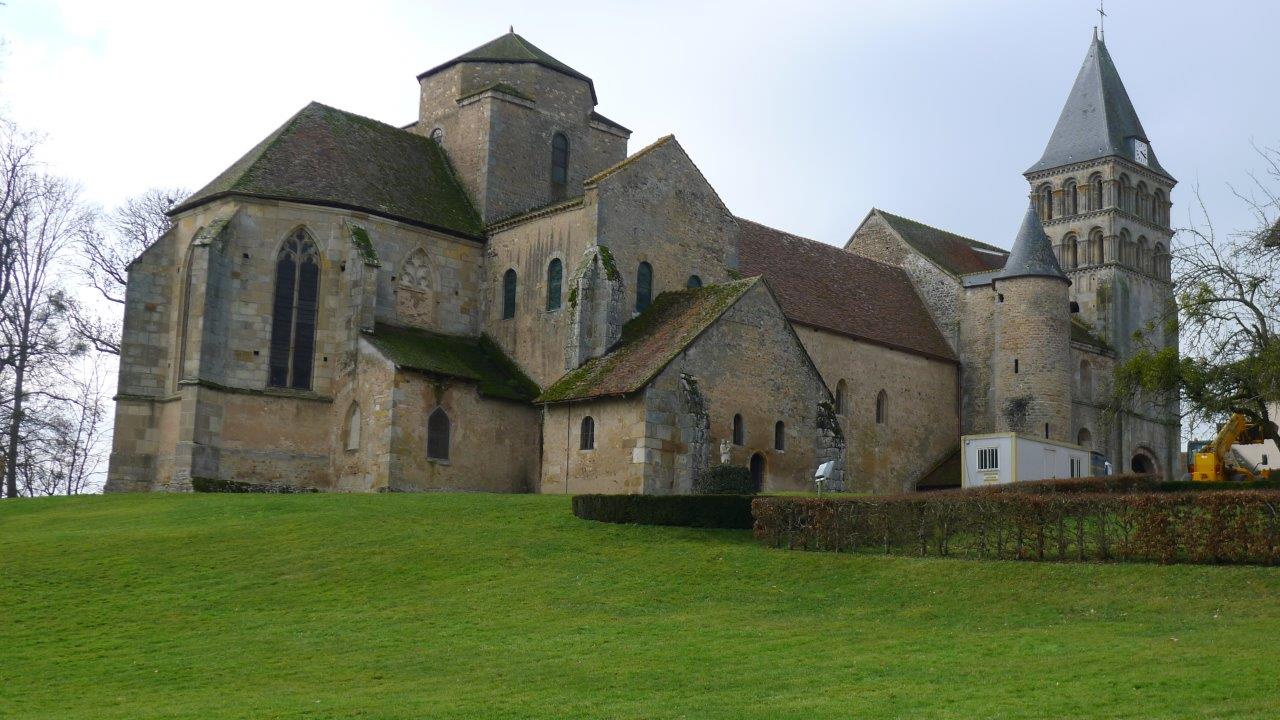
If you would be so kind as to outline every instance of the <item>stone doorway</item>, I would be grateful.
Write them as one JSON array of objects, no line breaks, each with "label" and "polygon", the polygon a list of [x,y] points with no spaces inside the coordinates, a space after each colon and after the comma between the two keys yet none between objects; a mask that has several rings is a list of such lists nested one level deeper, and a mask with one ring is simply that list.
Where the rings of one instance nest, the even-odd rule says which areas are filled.
[{"label": "stone doorway", "polygon": [[756,492],[762,491],[766,472],[766,460],[763,453],[757,452],[751,456],[749,467],[753,486]]}]

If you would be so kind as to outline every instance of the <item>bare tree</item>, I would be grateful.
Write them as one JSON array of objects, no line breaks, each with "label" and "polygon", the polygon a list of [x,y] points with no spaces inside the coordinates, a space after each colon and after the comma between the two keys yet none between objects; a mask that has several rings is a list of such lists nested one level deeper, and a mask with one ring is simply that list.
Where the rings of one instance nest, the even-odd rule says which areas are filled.
[{"label": "bare tree", "polygon": [[[7,301],[13,284],[15,257],[18,244],[19,225],[22,210],[34,201],[40,190],[39,172],[35,157],[36,140],[20,130],[12,123],[0,117],[0,308]],[[0,348],[0,371],[14,360],[11,355]]]},{"label": "bare tree", "polygon": [[188,194],[183,188],[153,188],[128,200],[104,216],[92,233],[86,234],[80,245],[83,257],[81,272],[86,281],[109,306],[98,311],[81,303],[72,314],[73,331],[100,352],[119,355],[120,309],[124,302],[129,264],[173,226],[167,212]]},{"label": "bare tree", "polygon": [[99,355],[91,355],[66,384],[69,395],[65,397],[34,396],[24,413],[26,426],[20,439],[19,461],[16,468],[18,495],[74,495],[90,490],[102,467],[108,435],[108,393]]},{"label": "bare tree", "polygon": [[[1258,149],[1267,171],[1251,177],[1251,187],[1233,190],[1255,218],[1250,227],[1233,233],[1219,233],[1197,191],[1196,218],[1179,232],[1179,242],[1172,252],[1172,270],[1177,308],[1159,321],[1167,326],[1164,331],[1180,329],[1181,354],[1174,348],[1159,349],[1156,343],[1117,367],[1114,408],[1142,394],[1148,397],[1181,398],[1186,424],[1202,430],[1231,413],[1241,412],[1276,437],[1274,418],[1269,416],[1268,403],[1280,399],[1280,248],[1276,244],[1277,215],[1280,210],[1280,151]],[[1159,337],[1156,326],[1146,328],[1145,337]]]},{"label": "bare tree", "polygon": [[18,496],[18,472],[26,463],[26,440],[31,429],[26,413],[32,398],[56,398],[52,389],[61,378],[68,357],[85,349],[73,342],[65,324],[71,305],[53,273],[65,250],[90,227],[90,217],[79,200],[77,188],[62,179],[43,174],[36,174],[34,195],[14,209],[12,223],[12,276],[8,296],[0,309],[0,338],[4,352],[11,360],[8,367],[11,392],[6,409],[5,456],[9,460],[5,473],[5,493],[9,498]]}]

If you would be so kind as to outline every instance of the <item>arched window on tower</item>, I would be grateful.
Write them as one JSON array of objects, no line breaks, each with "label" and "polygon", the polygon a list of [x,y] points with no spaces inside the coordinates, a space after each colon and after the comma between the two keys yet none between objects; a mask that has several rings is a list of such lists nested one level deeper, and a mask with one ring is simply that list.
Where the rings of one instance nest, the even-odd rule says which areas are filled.
[{"label": "arched window on tower", "polygon": [[1153,194],[1152,199],[1153,211],[1152,213],[1153,221],[1163,226],[1168,226],[1168,217],[1165,210],[1167,210],[1165,196],[1162,190],[1156,189]]},{"label": "arched window on tower", "polygon": [[1170,276],[1170,257],[1163,243],[1157,242],[1153,249],[1153,263],[1154,265],[1153,274],[1161,280],[1168,280]]},{"label": "arched window on tower", "polygon": [[1105,261],[1104,238],[1103,231],[1099,228],[1095,228],[1090,231],[1088,244],[1089,250],[1090,262],[1096,264],[1101,264]]},{"label": "arched window on tower", "polygon": [[1077,182],[1073,179],[1069,179],[1064,184],[1064,215],[1074,215],[1079,213],[1079,196]]},{"label": "arched window on tower", "polygon": [[887,422],[887,393],[882,388],[877,395],[875,406],[875,415],[877,424],[883,424]]},{"label": "arched window on tower", "polygon": [[551,182],[553,199],[562,199],[567,196],[569,157],[569,142],[567,137],[564,133],[556,132],[552,140],[552,155]]},{"label": "arched window on tower", "polygon": [[1047,183],[1040,187],[1037,194],[1038,198],[1039,209],[1042,221],[1047,221],[1053,219],[1053,193],[1052,186]]},{"label": "arched window on tower", "polygon": [[637,313],[642,312],[649,307],[652,301],[652,295],[653,273],[651,265],[647,262],[641,262],[637,268],[636,281],[636,291],[635,310]]},{"label": "arched window on tower", "polygon": [[562,302],[563,264],[559,258],[553,258],[549,264],[547,270],[547,284],[546,311],[554,311],[560,309]]},{"label": "arched window on tower", "polygon": [[509,269],[504,273],[503,280],[502,311],[502,319],[508,319],[514,318],[516,309],[517,287],[517,275],[515,269]]},{"label": "arched window on tower", "polygon": [[1121,229],[1118,238],[1120,247],[1119,252],[1120,262],[1127,265],[1132,266],[1135,264],[1135,254],[1130,233],[1127,229]]},{"label": "arched window on tower", "polygon": [[1144,236],[1139,236],[1137,243],[1135,266],[1142,271],[1152,273],[1152,264],[1148,244],[1148,239]]},{"label": "arched window on tower", "polygon": [[1101,174],[1095,173],[1090,178],[1090,210],[1096,211],[1102,209],[1104,205],[1103,182]]},{"label": "arched window on tower", "polygon": [[448,460],[450,456],[450,445],[451,425],[448,415],[442,407],[437,407],[429,416],[427,426],[427,458],[437,460]]},{"label": "arched window on tower", "polygon": [[1079,266],[1079,245],[1077,235],[1071,234],[1065,238],[1063,248],[1064,260],[1064,265],[1069,269],[1073,269]]},{"label": "arched window on tower", "polygon": [[1132,212],[1133,208],[1133,190],[1127,175],[1121,175],[1118,186],[1118,193],[1117,206],[1122,210],[1128,212]]},{"label": "arched window on tower", "polygon": [[1151,219],[1150,208],[1150,197],[1145,182],[1139,182],[1135,190],[1135,204],[1134,213],[1145,219]]},{"label": "arched window on tower", "polygon": [[299,227],[285,240],[277,255],[269,365],[268,386],[309,390],[311,386],[317,315],[320,260],[316,246],[305,229]]}]

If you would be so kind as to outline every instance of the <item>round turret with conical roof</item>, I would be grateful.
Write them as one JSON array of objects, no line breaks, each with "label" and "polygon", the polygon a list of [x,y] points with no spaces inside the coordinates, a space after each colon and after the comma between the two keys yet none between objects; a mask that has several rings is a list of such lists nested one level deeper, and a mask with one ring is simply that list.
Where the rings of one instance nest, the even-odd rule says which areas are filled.
[{"label": "round turret with conical roof", "polygon": [[993,392],[995,404],[995,430],[1003,432],[1020,432],[1059,441],[1070,441],[1071,398],[1069,281],[1060,267],[1035,207],[1030,205],[1005,266],[994,279],[993,288],[997,295],[994,318]]}]

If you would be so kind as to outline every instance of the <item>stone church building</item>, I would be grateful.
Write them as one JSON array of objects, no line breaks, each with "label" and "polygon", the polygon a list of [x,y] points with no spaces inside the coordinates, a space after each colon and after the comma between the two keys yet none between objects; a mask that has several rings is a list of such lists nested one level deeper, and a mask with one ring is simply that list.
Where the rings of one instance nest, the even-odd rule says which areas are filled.
[{"label": "stone church building", "polygon": [[1010,429],[1089,446],[1119,467],[1170,472],[1179,435],[1176,407],[1141,406],[1106,424],[1101,410],[1112,365],[1130,350],[1133,336],[1168,307],[1169,195],[1175,181],[1159,164],[1103,43],[1094,39],[1045,153],[1025,174],[1034,201],[1024,219],[1010,218],[1011,252],[873,208],[842,249],[759,224],[731,211],[672,135],[628,155],[629,129],[599,113],[594,82],[512,32],[421,74],[418,120],[400,128],[312,102],[173,211],[173,228],[130,265],[109,490],[189,490],[193,478],[215,478],[346,491],[688,492],[699,472],[720,462],[748,466],[764,490],[807,489],[816,465],[834,459],[847,489],[889,492],[945,482],[956,470],[960,434]]}]

